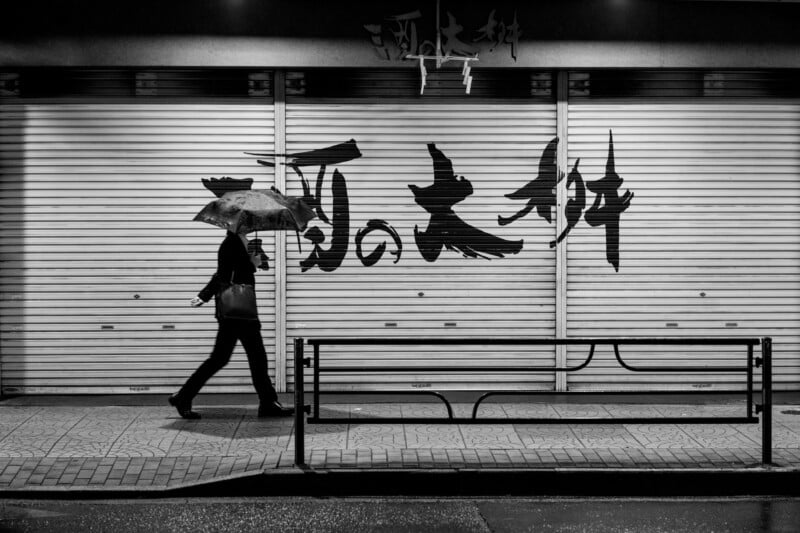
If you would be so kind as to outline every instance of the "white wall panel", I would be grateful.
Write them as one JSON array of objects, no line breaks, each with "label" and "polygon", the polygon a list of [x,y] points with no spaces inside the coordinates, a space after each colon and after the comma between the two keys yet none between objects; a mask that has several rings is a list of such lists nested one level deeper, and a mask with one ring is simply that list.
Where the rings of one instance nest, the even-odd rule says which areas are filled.
[{"label": "white wall panel", "polygon": [[[274,135],[272,104],[255,105],[251,103],[187,104],[174,103],[142,104],[3,104],[0,108],[0,261],[0,327],[4,392],[173,392],[210,353],[216,332],[212,303],[194,310],[188,304],[216,269],[216,252],[225,231],[192,220],[194,214],[215,196],[201,184],[202,177],[254,177],[256,189],[273,185],[273,170],[259,165],[243,152],[271,149]],[[272,270],[258,274],[257,282],[264,337],[274,377],[274,276]],[[207,391],[252,391],[246,356],[238,346],[230,364],[209,382]],[[265,251],[274,260],[274,235],[261,232]]]}]

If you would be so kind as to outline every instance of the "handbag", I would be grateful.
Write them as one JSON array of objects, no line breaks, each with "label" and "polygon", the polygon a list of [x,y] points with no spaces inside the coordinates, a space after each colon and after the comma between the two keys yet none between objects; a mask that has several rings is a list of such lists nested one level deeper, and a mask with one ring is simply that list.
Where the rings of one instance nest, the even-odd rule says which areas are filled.
[{"label": "handbag", "polygon": [[256,297],[254,285],[233,283],[233,272],[230,282],[223,285],[218,293],[216,298],[218,319],[227,319],[251,321],[258,321],[258,315]]}]

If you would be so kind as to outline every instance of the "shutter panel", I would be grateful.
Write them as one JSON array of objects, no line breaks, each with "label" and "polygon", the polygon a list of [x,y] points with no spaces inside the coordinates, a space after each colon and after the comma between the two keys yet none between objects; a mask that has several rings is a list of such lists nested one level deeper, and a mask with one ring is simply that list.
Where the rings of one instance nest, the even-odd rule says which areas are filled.
[{"label": "shutter panel", "polygon": [[[336,103],[291,101],[287,103],[287,154],[319,149],[354,138],[362,157],[327,167],[322,195],[325,212],[331,217],[331,176],[336,169],[345,177],[349,201],[349,248],[340,267],[325,273],[318,266],[302,272],[299,264],[311,253],[311,244],[304,238],[302,254],[290,242],[287,265],[288,337],[500,337],[507,338],[553,336],[555,313],[555,251],[549,247],[556,228],[536,216],[536,211],[510,225],[498,226],[498,215],[509,216],[525,207],[525,202],[503,197],[535,179],[543,149],[555,135],[555,106],[551,104],[478,104],[465,99],[457,103]],[[528,374],[502,373],[502,366],[526,364],[545,366],[554,364],[553,348],[474,346],[440,347],[346,346],[324,348],[322,365],[375,367],[375,373],[323,375],[323,388],[344,390],[409,389],[553,389],[553,373]],[[467,258],[444,248],[435,263],[424,260],[415,242],[414,229],[427,230],[431,215],[417,204],[408,184],[426,188],[434,182],[433,163],[426,143],[434,143],[452,163],[455,176],[464,176],[473,184],[473,194],[452,207],[465,223],[507,240],[525,240],[521,252],[496,259]],[[363,255],[369,255],[382,241],[388,243],[384,256],[374,266],[365,267],[355,254],[355,235],[373,219],[386,220],[402,238],[402,256],[396,264],[389,252],[396,249],[393,240],[380,231],[364,238]],[[421,368],[425,366],[496,366],[499,371],[488,374],[427,373]],[[381,365],[420,366],[419,373],[380,373]],[[290,194],[302,195],[298,175],[287,169],[287,188]],[[327,237],[322,247],[330,247],[331,227],[317,219],[311,222]],[[301,168],[313,188],[319,167]]]},{"label": "shutter panel", "polygon": [[[568,238],[568,331],[570,336],[772,336],[774,340],[774,377],[777,389],[796,389],[800,378],[799,338],[800,324],[800,168],[800,105],[793,103],[746,102],[728,103],[694,101],[683,103],[577,103],[569,106],[569,169],[580,157],[580,171],[587,182],[603,177],[608,154],[609,130],[613,130],[616,171],[624,181],[618,194],[631,190],[636,196],[621,217],[619,273],[606,261],[604,228],[590,228],[583,219]],[[568,376],[571,389],[713,389],[744,390],[746,380],[738,374],[644,374],[627,372],[618,366],[611,351],[603,351],[588,369]],[[650,347],[622,349],[622,356],[639,365],[745,366],[746,349],[686,347],[670,349]],[[569,350],[572,364],[586,356],[580,350]],[[595,197],[588,193],[587,207]]]},{"label": "shutter panel", "polygon": [[[48,103],[4,104],[0,109],[2,213],[3,234],[0,238],[3,383],[5,392],[83,392],[174,391],[211,352],[216,330],[212,303],[194,310],[188,304],[215,271],[217,250],[225,231],[191,220],[215,196],[200,183],[206,177],[255,178],[255,188],[266,188],[274,183],[274,173],[242,153],[273,148],[273,105],[227,103],[214,104],[64,104]],[[274,376],[274,276],[272,270],[258,275],[259,299],[264,338]],[[252,391],[245,353],[238,346],[230,364],[208,383],[207,390]],[[274,260],[274,239],[272,233],[261,233],[266,253]]]}]

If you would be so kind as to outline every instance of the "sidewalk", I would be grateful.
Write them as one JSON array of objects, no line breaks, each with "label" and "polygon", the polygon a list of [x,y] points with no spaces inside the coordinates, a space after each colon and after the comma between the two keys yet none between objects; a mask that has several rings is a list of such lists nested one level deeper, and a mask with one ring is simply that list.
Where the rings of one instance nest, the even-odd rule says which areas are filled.
[{"label": "sidewalk", "polygon": [[[773,430],[773,465],[762,466],[760,424],[572,424],[508,425],[359,424],[359,416],[412,417],[445,416],[445,408],[439,403],[326,403],[322,416],[342,417],[342,424],[306,424],[306,471],[294,467],[293,418],[257,419],[255,405],[246,405],[249,396],[225,400],[207,394],[197,399],[194,408],[204,416],[199,422],[180,419],[163,397],[19,397],[0,401],[0,491],[6,495],[44,491],[161,491],[217,482],[233,483],[251,476],[298,475],[346,472],[351,476],[376,472],[514,472],[518,474],[683,472],[705,473],[792,473],[796,484],[800,478],[800,405],[794,403],[775,404]],[[745,408],[742,400],[699,404],[675,403],[570,403],[484,403],[479,414],[486,417],[741,416]],[[472,404],[454,403],[455,416],[469,416]]]}]

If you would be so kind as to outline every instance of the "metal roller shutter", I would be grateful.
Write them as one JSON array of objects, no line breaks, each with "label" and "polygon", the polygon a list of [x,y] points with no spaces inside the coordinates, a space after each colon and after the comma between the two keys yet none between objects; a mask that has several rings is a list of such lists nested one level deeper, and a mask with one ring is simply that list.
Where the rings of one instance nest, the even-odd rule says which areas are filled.
[{"label": "metal roller shutter", "polygon": [[[187,304],[215,270],[216,250],[225,232],[191,220],[196,212],[215,196],[200,183],[206,177],[255,178],[255,188],[274,184],[273,171],[260,166],[243,153],[274,146],[273,105],[226,101],[222,103],[122,103],[104,104],[38,103],[5,103],[0,107],[1,207],[0,266],[3,382],[5,393],[174,391],[210,352],[216,331],[212,304],[193,310]],[[275,333],[274,276],[272,271],[259,274],[259,297],[264,336],[274,376]],[[239,346],[230,364],[209,382],[208,390],[252,391],[247,361]],[[259,234],[269,258],[275,259],[273,234]]]},{"label": "metal roller shutter", "polygon": [[[621,217],[619,273],[606,260],[606,238],[602,227],[591,228],[582,220],[568,238],[568,332],[570,336],[772,336],[774,340],[774,368],[776,388],[796,389],[800,380],[800,214],[800,104],[765,100],[729,102],[691,100],[687,102],[577,102],[569,106],[569,169],[580,158],[579,170],[587,182],[604,177],[612,129],[616,172],[624,181],[618,191],[621,197],[628,189],[636,196]],[[610,352],[604,352],[587,370],[568,376],[570,389],[744,389],[744,378],[728,374],[634,374],[621,369]],[[643,348],[622,353],[632,364],[649,365],[742,366],[747,351],[688,347],[675,349]],[[586,356],[581,350],[569,350],[569,360],[573,364]],[[588,192],[587,207],[593,202],[594,193]]]},{"label": "metal roller shutter", "polygon": [[[536,211],[510,225],[498,226],[498,215],[509,216],[525,207],[525,202],[504,197],[535,179],[543,150],[555,136],[556,119],[555,104],[525,103],[476,103],[463,96],[456,102],[399,102],[374,103],[288,100],[286,114],[288,159],[295,153],[328,147],[353,138],[362,157],[327,167],[322,189],[323,209],[331,216],[331,182],[334,169],[344,176],[349,202],[349,247],[341,265],[327,273],[316,266],[303,272],[299,264],[309,256],[312,245],[304,238],[302,254],[290,240],[287,255],[288,337],[553,337],[555,329],[555,251],[549,247],[556,228],[537,216]],[[523,375],[502,372],[502,366],[526,364],[554,365],[553,348],[499,348],[491,346],[468,346],[449,348],[423,346],[411,348],[387,347],[331,347],[323,351],[323,365],[375,367],[375,373],[335,375],[322,383],[340,390],[412,389],[554,389],[553,373]],[[452,207],[463,222],[490,234],[511,241],[524,240],[522,251],[501,257],[469,258],[445,248],[434,262],[425,261],[415,242],[415,227],[425,232],[432,215],[417,204],[409,185],[428,187],[434,182],[434,165],[427,144],[432,143],[452,162],[454,174],[470,181],[474,192]],[[403,243],[402,255],[396,264],[390,252],[397,248],[385,232],[374,232],[363,239],[363,256],[369,255],[382,241],[388,243],[384,255],[374,266],[364,266],[355,253],[355,235],[376,218],[393,226]],[[496,366],[498,371],[484,376],[455,372],[400,374],[380,373],[381,365],[447,365]],[[303,194],[297,174],[287,169],[287,188],[291,194]],[[326,239],[320,246],[326,250],[331,244],[331,226],[315,220]],[[301,168],[313,189],[319,165]]]}]

